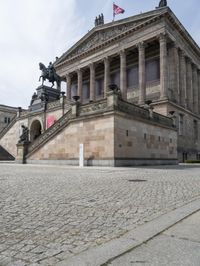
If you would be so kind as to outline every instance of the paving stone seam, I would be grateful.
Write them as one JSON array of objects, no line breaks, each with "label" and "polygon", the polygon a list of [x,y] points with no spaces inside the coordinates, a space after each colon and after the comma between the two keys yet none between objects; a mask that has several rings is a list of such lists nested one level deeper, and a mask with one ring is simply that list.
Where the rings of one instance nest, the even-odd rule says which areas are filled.
[{"label": "paving stone seam", "polygon": [[148,241],[181,221],[200,210],[200,198],[187,204],[181,207],[163,215],[132,230],[127,233],[121,237],[110,241],[100,246],[92,248],[61,262],[57,263],[56,266],[105,266],[118,257],[126,253]]}]

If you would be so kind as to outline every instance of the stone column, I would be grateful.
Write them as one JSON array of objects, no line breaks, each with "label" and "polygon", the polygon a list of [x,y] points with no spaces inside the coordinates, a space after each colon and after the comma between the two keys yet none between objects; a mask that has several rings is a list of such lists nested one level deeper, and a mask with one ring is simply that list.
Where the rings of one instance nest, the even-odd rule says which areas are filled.
[{"label": "stone column", "polygon": [[189,109],[192,110],[193,106],[192,87],[193,87],[192,84],[192,68],[191,61],[188,57],[186,60],[186,67],[187,79],[186,77],[187,81],[187,90],[188,100],[188,104],[187,104]]},{"label": "stone column", "polygon": [[198,89],[197,87],[198,91],[198,114],[200,114],[200,71],[199,68],[197,74],[198,72]]},{"label": "stone column", "polygon": [[107,57],[105,58],[104,59],[104,98],[108,97],[107,96],[108,87],[110,84],[110,61],[108,57]]},{"label": "stone column", "polygon": [[160,99],[163,100],[167,99],[168,98],[167,91],[167,40],[165,35],[163,34],[161,34],[159,39],[160,41]]},{"label": "stone column", "polygon": [[120,52],[120,89],[122,94],[122,98],[125,100],[127,100],[127,81],[126,64],[126,54],[124,50]]},{"label": "stone column", "polygon": [[180,51],[180,78],[181,86],[180,95],[181,93],[180,101],[181,105],[185,107],[186,108],[188,108],[188,95],[187,90],[186,73],[186,62],[185,53],[182,51]]},{"label": "stone column", "polygon": [[146,84],[145,63],[145,44],[142,42],[138,44],[139,60],[139,104],[143,105],[144,103],[145,105],[146,95]]},{"label": "stone column", "polygon": [[90,101],[95,101],[96,96],[95,93],[96,95],[95,90],[95,67],[94,63],[91,63],[90,66]]},{"label": "stone column", "polygon": [[180,90],[180,74],[179,69],[180,71],[179,56],[179,47],[175,45],[173,48],[174,54],[174,70],[175,74],[174,72],[175,77],[173,78],[175,78],[174,83],[174,91],[176,100],[179,105],[180,103],[180,97],[181,99]]},{"label": "stone column", "polygon": [[192,72],[193,70],[193,110],[197,115],[198,113],[198,82],[197,69],[196,65],[193,65]]},{"label": "stone column", "polygon": [[78,84],[78,93],[77,93],[80,98],[80,104],[82,101],[82,86],[83,88],[82,83],[83,83],[82,80],[82,73],[81,69],[79,69],[77,70]]},{"label": "stone column", "polygon": [[71,100],[71,75],[69,74],[67,74],[66,79],[67,88],[66,93],[67,99]]}]

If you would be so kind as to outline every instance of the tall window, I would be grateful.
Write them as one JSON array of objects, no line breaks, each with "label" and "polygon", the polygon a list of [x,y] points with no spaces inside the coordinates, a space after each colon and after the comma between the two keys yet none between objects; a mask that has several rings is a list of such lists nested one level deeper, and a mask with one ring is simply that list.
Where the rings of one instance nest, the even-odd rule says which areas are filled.
[{"label": "tall window", "polygon": [[90,91],[89,86],[89,82],[85,83],[83,83],[83,93],[82,91],[83,95],[83,100],[88,100],[90,97]]},{"label": "tall window", "polygon": [[131,68],[130,67],[127,71],[127,82],[128,88],[130,87],[134,87],[138,86],[139,80],[139,75],[138,66],[139,65],[135,66]]},{"label": "tall window", "polygon": [[120,86],[120,72],[118,71],[114,73],[111,75],[111,83],[114,84],[116,84],[119,88]]},{"label": "tall window", "polygon": [[151,82],[156,81],[160,79],[160,63],[158,58],[154,59],[147,60],[146,63],[146,82]]},{"label": "tall window", "polygon": [[78,92],[78,89],[77,84],[72,84],[71,87],[71,97],[76,96]]},{"label": "tall window", "polygon": [[103,95],[104,83],[104,79],[102,78],[98,78],[100,79],[96,79],[96,94],[97,98],[102,96]]},{"label": "tall window", "polygon": [[180,136],[184,134],[183,129],[184,131],[183,122],[184,122],[183,119],[184,118],[183,114],[179,114],[179,119],[178,123],[179,121],[178,125],[179,133]]},{"label": "tall window", "polygon": [[195,119],[193,123],[194,131],[194,141],[196,142],[198,139],[198,123]]}]

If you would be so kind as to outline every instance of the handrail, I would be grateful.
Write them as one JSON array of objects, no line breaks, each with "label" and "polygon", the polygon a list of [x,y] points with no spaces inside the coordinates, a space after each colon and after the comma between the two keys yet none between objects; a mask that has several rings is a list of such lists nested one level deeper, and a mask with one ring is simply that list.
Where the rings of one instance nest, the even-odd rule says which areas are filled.
[{"label": "handrail", "polygon": [[33,142],[29,145],[28,150],[28,152],[27,157],[28,157],[33,153],[40,147],[44,145],[46,143],[51,139],[59,132],[64,128],[70,119],[71,117],[71,109],[58,120],[49,128],[42,134]]},{"label": "handrail", "polygon": [[17,115],[15,115],[11,121],[0,133],[0,140],[8,131],[15,123],[17,119]]}]

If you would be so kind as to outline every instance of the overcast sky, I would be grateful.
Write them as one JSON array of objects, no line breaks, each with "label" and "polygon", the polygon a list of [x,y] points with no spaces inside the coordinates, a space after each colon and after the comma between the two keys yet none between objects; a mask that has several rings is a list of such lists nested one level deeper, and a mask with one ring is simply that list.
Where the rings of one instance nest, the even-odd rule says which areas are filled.
[{"label": "overcast sky", "polygon": [[[31,97],[36,88],[41,84],[38,81],[40,74],[38,63],[42,62],[47,66],[50,61],[54,61],[55,57],[61,55],[93,27],[95,16],[101,13],[105,15],[105,22],[110,22],[112,19],[112,0],[18,0],[0,0],[0,104],[15,106],[20,106],[27,108],[30,102]],[[178,18],[193,37],[196,42],[200,45],[200,14],[199,0],[168,0],[168,4]],[[116,0],[115,3],[125,9],[125,14],[116,16],[116,20],[154,9],[158,4],[160,0]]]}]

